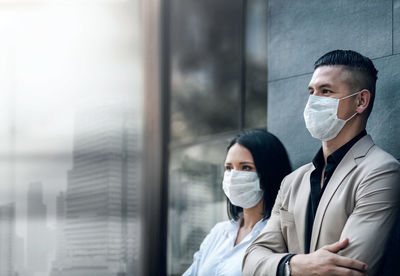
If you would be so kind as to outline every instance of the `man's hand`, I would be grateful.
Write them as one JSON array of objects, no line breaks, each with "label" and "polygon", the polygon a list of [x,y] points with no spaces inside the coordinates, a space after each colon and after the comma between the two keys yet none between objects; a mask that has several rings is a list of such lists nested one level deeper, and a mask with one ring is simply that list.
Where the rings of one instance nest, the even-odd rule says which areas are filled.
[{"label": "man's hand", "polygon": [[292,257],[290,261],[291,273],[292,276],[312,276],[316,275],[333,276],[344,276],[342,275],[361,276],[366,275],[367,266],[368,265],[360,261],[335,254],[341,249],[345,248],[348,244],[348,237],[342,241],[327,245],[310,254],[299,254]]}]

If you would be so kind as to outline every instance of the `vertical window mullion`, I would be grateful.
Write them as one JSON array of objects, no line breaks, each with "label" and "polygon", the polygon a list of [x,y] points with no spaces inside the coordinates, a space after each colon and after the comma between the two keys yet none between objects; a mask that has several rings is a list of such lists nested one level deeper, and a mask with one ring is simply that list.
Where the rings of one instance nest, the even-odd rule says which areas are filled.
[{"label": "vertical window mullion", "polygon": [[242,0],[241,30],[240,39],[240,67],[241,65],[240,72],[240,83],[239,104],[240,108],[239,117],[239,130],[243,130],[245,121],[246,96],[246,32],[247,10],[247,0]]},{"label": "vertical window mullion", "polygon": [[168,61],[169,49],[168,44],[168,1],[162,0],[143,0],[143,22],[145,38],[143,46],[144,54],[144,140],[144,157],[141,217],[142,224],[141,243],[141,252],[140,275],[166,275],[167,250],[167,227],[168,205],[168,155],[169,133],[169,66]]}]

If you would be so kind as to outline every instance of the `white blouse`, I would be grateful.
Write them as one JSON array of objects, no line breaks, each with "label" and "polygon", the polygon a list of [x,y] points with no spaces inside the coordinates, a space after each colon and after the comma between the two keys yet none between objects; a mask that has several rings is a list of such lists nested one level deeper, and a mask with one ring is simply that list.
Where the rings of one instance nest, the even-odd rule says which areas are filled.
[{"label": "white blouse", "polygon": [[267,223],[267,220],[261,220],[256,223],[251,231],[240,243],[235,246],[234,245],[239,229],[239,223],[233,220],[217,223],[203,241],[199,250],[194,255],[192,264],[182,276],[200,276],[227,275],[232,276],[237,275],[241,275],[242,262],[246,249],[255,239]]}]

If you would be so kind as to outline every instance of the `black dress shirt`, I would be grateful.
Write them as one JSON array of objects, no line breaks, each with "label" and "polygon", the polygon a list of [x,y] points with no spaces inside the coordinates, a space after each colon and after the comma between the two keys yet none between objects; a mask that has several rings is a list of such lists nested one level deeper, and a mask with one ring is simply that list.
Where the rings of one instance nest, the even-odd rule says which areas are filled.
[{"label": "black dress shirt", "polygon": [[305,252],[306,254],[310,252],[310,243],[314,220],[320,200],[325,189],[329,181],[335,170],[343,158],[353,145],[368,133],[364,130],[348,142],[327,157],[327,162],[324,173],[323,184],[321,188],[321,183],[322,171],[324,167],[325,163],[322,148],[318,152],[312,161],[315,169],[310,176],[310,194],[308,202],[306,214],[305,233]]},{"label": "black dress shirt", "polygon": [[[327,163],[324,172],[323,184],[321,188],[322,171],[325,164],[322,148],[318,151],[312,162],[315,168],[311,173],[310,178],[310,194],[308,202],[305,220],[305,252],[306,254],[310,252],[310,244],[313,225],[316,212],[323,193],[329,181],[335,170],[343,158],[353,145],[368,133],[364,130],[359,134],[327,157]],[[295,254],[288,254],[279,263],[277,275],[282,276],[284,275],[284,264]]]}]

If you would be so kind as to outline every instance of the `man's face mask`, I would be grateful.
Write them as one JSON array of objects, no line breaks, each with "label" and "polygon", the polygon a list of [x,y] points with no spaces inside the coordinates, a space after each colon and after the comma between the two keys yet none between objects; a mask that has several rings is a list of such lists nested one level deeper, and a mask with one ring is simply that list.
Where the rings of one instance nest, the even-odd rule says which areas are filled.
[{"label": "man's face mask", "polygon": [[339,101],[351,97],[360,93],[360,91],[339,99],[335,98],[319,96],[310,95],[310,96],[304,111],[304,117],[306,126],[312,136],[323,141],[328,141],[336,137],[342,129],[347,122],[357,115],[357,112],[352,115],[351,117],[346,120],[339,119],[337,116]]}]

